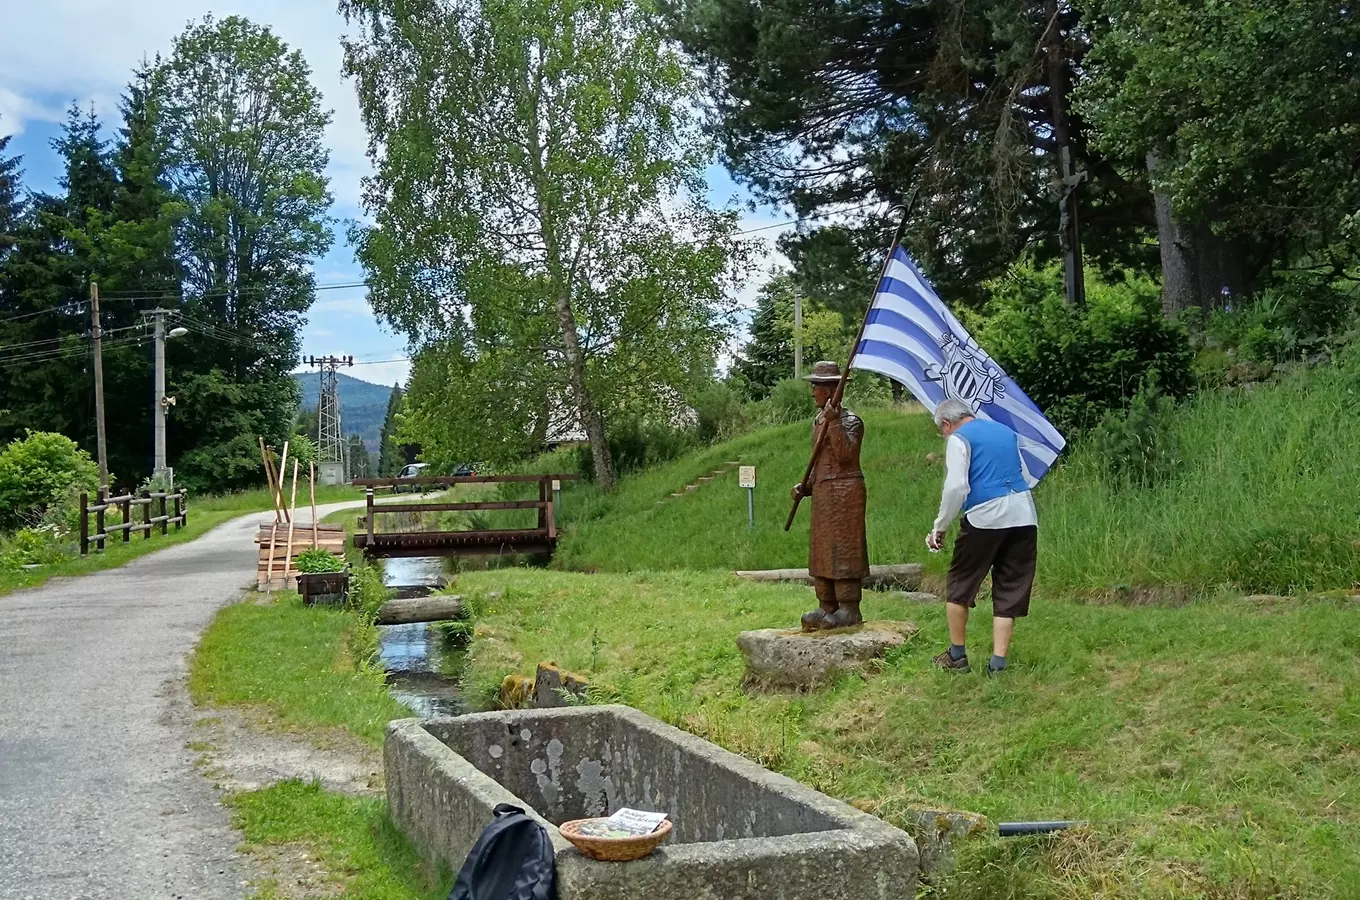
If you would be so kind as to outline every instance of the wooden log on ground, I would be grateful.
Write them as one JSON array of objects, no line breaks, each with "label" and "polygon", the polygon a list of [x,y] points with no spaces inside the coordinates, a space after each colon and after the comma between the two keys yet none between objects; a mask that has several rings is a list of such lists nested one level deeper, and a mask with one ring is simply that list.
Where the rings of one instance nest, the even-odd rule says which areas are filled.
[{"label": "wooden log on ground", "polygon": [[380,625],[395,625],[443,621],[462,618],[464,614],[461,604],[461,598],[457,596],[445,595],[413,599],[391,600],[384,604],[379,610],[376,622]]},{"label": "wooden log on ground", "polygon": [[[864,579],[864,588],[869,589],[897,588],[914,591],[920,584],[922,568],[919,563],[871,566],[869,576]],[[735,571],[736,576],[750,580],[762,582],[785,582],[812,585],[812,579],[807,569],[783,569]]]}]

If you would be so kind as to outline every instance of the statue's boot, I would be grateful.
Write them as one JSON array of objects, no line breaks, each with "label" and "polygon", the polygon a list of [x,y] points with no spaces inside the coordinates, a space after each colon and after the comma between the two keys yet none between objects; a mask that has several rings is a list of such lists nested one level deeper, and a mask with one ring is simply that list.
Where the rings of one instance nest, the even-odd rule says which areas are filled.
[{"label": "statue's boot", "polygon": [[830,628],[841,628],[859,626],[863,621],[860,609],[860,600],[841,602],[835,611],[827,615],[825,619],[826,623],[823,627]]},{"label": "statue's boot", "polygon": [[819,607],[803,615],[801,621],[803,630],[807,632],[831,628],[836,626],[829,624],[830,619],[838,610],[837,604],[833,602],[827,603],[819,603]]}]

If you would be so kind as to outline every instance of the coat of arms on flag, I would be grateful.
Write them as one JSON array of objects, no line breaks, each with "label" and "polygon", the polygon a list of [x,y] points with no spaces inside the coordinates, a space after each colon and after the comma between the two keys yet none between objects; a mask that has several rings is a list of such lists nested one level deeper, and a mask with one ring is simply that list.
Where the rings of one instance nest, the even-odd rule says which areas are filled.
[{"label": "coat of arms on flag", "polygon": [[1066,441],[1019,387],[974,340],[943,303],[899,244],[893,247],[868,315],[860,342],[852,354],[851,367],[882,374],[906,386],[931,412],[945,398],[954,398],[969,406],[979,416],[1005,425],[1017,434],[1027,482],[1032,486],[1049,470]]}]

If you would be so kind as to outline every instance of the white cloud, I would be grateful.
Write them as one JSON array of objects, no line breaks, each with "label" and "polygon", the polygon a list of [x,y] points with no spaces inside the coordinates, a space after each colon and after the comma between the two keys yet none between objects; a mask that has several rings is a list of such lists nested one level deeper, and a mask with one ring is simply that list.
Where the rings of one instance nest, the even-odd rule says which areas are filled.
[{"label": "white cloud", "polygon": [[92,101],[101,116],[111,116],[133,69],[144,59],[169,52],[173,38],[192,20],[198,20],[211,11],[218,19],[236,13],[271,27],[286,43],[302,51],[313,71],[313,82],[334,114],[325,139],[331,150],[330,176],[338,216],[357,214],[360,179],[371,170],[365,156],[366,140],[353,87],[340,75],[343,55],[339,40],[346,28],[333,0],[290,0],[285,4],[264,0],[144,0],[135,4],[116,4],[98,0],[47,0],[6,5],[4,29],[0,29],[0,110],[6,131],[20,131],[24,121],[52,118],[52,111],[41,107],[55,97],[62,108],[72,99],[82,104]]},{"label": "white cloud", "polygon": [[21,134],[25,129],[25,123],[32,121],[44,121],[53,122],[60,121],[62,114],[60,110],[46,108],[30,99],[0,85],[0,136]]}]

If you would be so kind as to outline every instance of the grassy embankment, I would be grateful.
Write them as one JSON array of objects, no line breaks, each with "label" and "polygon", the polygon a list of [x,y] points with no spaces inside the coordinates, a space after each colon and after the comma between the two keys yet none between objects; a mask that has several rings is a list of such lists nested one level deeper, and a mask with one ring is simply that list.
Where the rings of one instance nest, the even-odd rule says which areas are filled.
[{"label": "grassy embankment", "polygon": [[[1348,588],[1360,578],[1360,422],[1351,406],[1360,395],[1360,373],[1322,370],[1248,393],[1204,393],[1178,411],[1173,432],[1184,462],[1167,482],[1149,489],[1131,489],[1102,478],[1102,461],[1081,449],[1042,482],[1036,494],[1041,526],[1040,591],[1097,594],[1126,586],[1194,594],[1231,586],[1247,592],[1280,593]],[[782,532],[790,486],[801,477],[809,449],[806,425],[754,433],[627,479],[607,498],[589,485],[568,485],[559,518],[567,528],[555,565],[583,571],[710,570],[805,565],[808,514],[803,510],[791,533]],[[863,460],[869,490],[868,529],[871,562],[921,561],[938,574],[947,565],[948,555],[926,555],[922,542],[936,512],[943,469],[926,456],[943,448],[927,416],[868,411]],[[747,529],[746,497],[733,472],[677,499],[668,495],[726,461],[739,459],[758,468],[755,530]]]},{"label": "grassy embankment", "polygon": [[[0,570],[0,594],[41,585],[50,578],[76,576],[121,566],[138,557],[197,537],[233,518],[253,512],[267,512],[273,508],[267,489],[261,489],[221,495],[190,496],[188,504],[188,525],[176,532],[172,526],[165,537],[157,533],[148,539],[136,534],[125,544],[119,536],[108,541],[104,553],[91,552],[88,557],[77,556],[62,562],[33,569]],[[317,488],[317,504],[364,499],[361,490],[342,485],[324,485]],[[304,484],[299,486],[299,506],[305,506]]]},{"label": "grassy embankment", "polygon": [[[1244,395],[1204,395],[1179,413],[1176,428],[1186,462],[1169,483],[1145,491],[1113,487],[1097,476],[1099,462],[1079,454],[1046,481],[1039,496],[1043,534],[1040,599],[1017,639],[1008,679],[933,673],[926,660],[946,639],[940,609],[876,597],[866,605],[871,616],[915,619],[923,633],[870,678],[850,677],[808,696],[746,692],[733,637],[742,628],[788,625],[809,601],[805,588],[737,583],[719,570],[802,564],[806,513],[792,535],[781,532],[786,493],[805,461],[807,430],[803,425],[757,433],[625,480],[611,497],[570,485],[561,511],[567,530],[556,564],[604,574],[504,570],[463,574],[457,589],[473,596],[478,618],[468,679],[471,700],[487,703],[502,676],[548,658],[591,675],[601,698],[621,700],[900,823],[915,801],[972,808],[999,819],[1070,817],[1092,820],[1093,828],[1055,838],[978,841],[962,852],[959,875],[940,891],[955,898],[1360,896],[1360,760],[1353,749],[1360,720],[1355,603],[1339,595],[1303,597],[1307,589],[1346,589],[1355,577],[1360,423],[1345,414],[1348,393],[1340,375],[1325,373]],[[255,690],[219,688],[218,701],[266,703],[280,719],[300,725],[341,723],[373,740],[386,698],[377,676],[354,677],[346,622],[320,630],[300,617],[319,614],[283,603],[272,613],[226,611],[214,630],[238,615],[251,626],[228,641],[265,673],[291,654],[309,671],[261,679]],[[918,559],[943,472],[924,457],[940,445],[925,417],[867,413],[871,556],[877,563]],[[339,832],[370,835],[347,853],[376,854],[397,884],[410,860],[385,846],[379,809],[354,807],[345,821],[325,827],[313,816],[337,799],[286,785],[262,793],[247,838],[340,846]],[[668,494],[729,459],[760,467],[757,529],[746,530],[745,499],[732,474],[674,500]],[[259,640],[286,618],[299,619],[298,641],[319,641],[311,655]],[[355,892],[354,896],[425,896],[419,886]],[[1129,594],[1146,606],[1088,602],[1123,595],[1124,584],[1150,589]],[[1241,599],[1250,590],[1296,591],[1297,598]],[[330,706],[323,697],[347,691],[363,696]],[[924,559],[937,577],[948,556]],[[975,630],[974,653],[985,653],[987,640]],[[222,684],[249,680],[224,671]]]},{"label": "grassy embankment", "polygon": [[[595,572],[496,571],[461,575],[458,590],[481,597],[468,676],[471,698],[486,702],[503,676],[549,659],[591,675],[600,697],[619,699],[903,825],[912,803],[955,805],[1002,819],[1073,818],[1093,821],[1091,829],[1054,838],[979,841],[963,851],[959,874],[941,891],[955,898],[1180,897],[1360,897],[1360,759],[1354,751],[1360,727],[1360,607],[1344,595],[1359,576],[1360,421],[1345,411],[1355,389],[1341,372],[1319,372],[1247,394],[1205,394],[1178,412],[1174,428],[1184,463],[1167,483],[1147,490],[1112,485],[1100,475],[1101,461],[1080,450],[1042,485],[1040,598],[1019,631],[1007,679],[934,673],[927,659],[947,641],[941,609],[877,597],[865,604],[872,617],[915,619],[923,632],[870,678],[851,677],[806,696],[744,691],[735,633],[746,628],[788,626],[811,601],[807,589],[743,584],[716,570],[802,565],[807,515],[790,535],[782,532],[786,493],[806,460],[805,426],[758,433],[626,480],[610,498],[578,486],[563,501],[568,527],[556,565]],[[937,578],[947,558],[920,551],[937,499],[942,470],[925,459],[941,445],[927,419],[882,411],[865,414],[871,558],[877,563],[922,559]],[[753,533],[733,473],[674,500],[668,494],[728,460],[758,465],[762,486]],[[974,654],[986,658],[986,627],[974,630]],[[1297,596],[1243,598],[1256,591]]]}]

